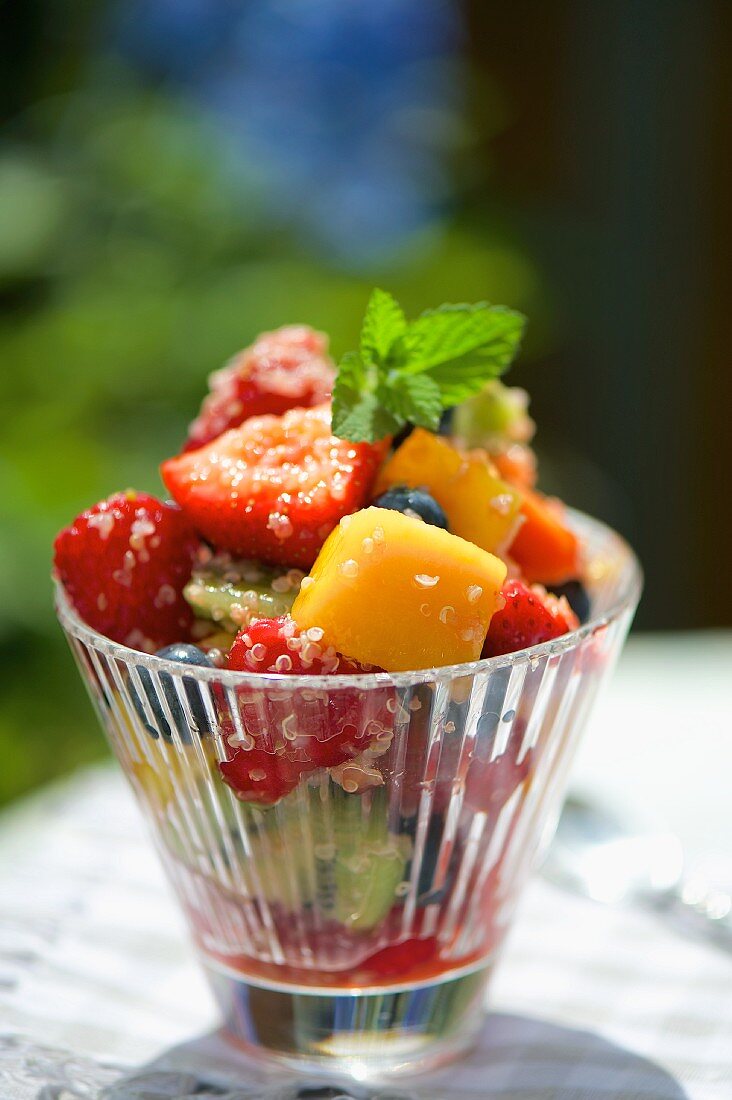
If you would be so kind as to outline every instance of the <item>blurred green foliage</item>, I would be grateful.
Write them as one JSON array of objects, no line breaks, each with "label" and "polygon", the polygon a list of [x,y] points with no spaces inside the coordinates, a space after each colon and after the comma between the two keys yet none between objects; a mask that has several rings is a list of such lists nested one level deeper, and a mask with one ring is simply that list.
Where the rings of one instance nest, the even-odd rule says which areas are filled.
[{"label": "blurred green foliage", "polygon": [[52,610],[49,574],[53,535],[79,511],[116,489],[131,486],[159,493],[158,462],[177,449],[201,398],[207,375],[260,331],[287,322],[308,322],[329,332],[336,355],[352,346],[370,285],[388,285],[411,313],[444,300],[497,299],[524,310],[532,317],[534,342],[541,337],[547,309],[533,269],[513,242],[510,232],[468,217],[426,232],[383,268],[358,276],[330,267],[326,257],[306,252],[288,227],[258,200],[266,184],[253,164],[250,182],[227,171],[226,143],[191,105],[118,81],[112,95],[79,93],[38,106],[0,156],[0,389],[3,411],[0,457],[0,637],[4,691],[0,703],[0,803],[105,751]]}]

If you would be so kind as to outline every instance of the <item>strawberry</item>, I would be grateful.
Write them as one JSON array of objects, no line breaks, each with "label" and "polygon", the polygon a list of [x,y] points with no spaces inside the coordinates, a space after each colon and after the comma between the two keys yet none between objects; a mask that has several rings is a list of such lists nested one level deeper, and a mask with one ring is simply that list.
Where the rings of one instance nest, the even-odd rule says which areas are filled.
[{"label": "strawberry", "polygon": [[129,490],[112,496],[84,512],[57,536],[54,544],[56,572],[79,615],[92,627],[117,642],[149,653],[187,637],[194,618],[182,594],[183,586],[189,579],[198,540],[192,527],[176,504],[161,502],[150,495]]},{"label": "strawberry", "polygon": [[405,975],[411,975],[415,969],[430,964],[439,964],[440,954],[440,945],[435,936],[424,937],[415,936],[383,948],[370,956],[357,966],[355,977],[358,981],[367,984],[375,978],[380,981],[389,980],[403,980]]},{"label": "strawberry", "polygon": [[[394,719],[390,706],[391,690],[362,692],[349,688],[332,688],[320,690],[285,689],[275,680],[270,688],[254,688],[247,685],[235,690],[239,720],[235,722],[225,700],[220,700],[222,726],[234,756],[220,765],[223,777],[244,801],[275,802],[293,789],[301,776],[320,767],[335,767],[358,756],[371,742],[388,742],[392,736]],[[227,668],[250,673],[276,673],[284,676],[350,674],[374,671],[322,645],[322,632],[315,628],[301,632],[291,618],[284,616],[274,619],[258,619],[240,632],[227,658]]]},{"label": "strawberry", "polygon": [[251,417],[269,414],[279,415],[294,407],[309,407],[320,404],[330,396],[336,369],[327,354],[327,337],[306,326],[286,326],[273,332],[261,334],[252,345],[241,352],[225,367],[213,373],[209,379],[209,393],[204,399],[199,416],[191,423],[184,450],[197,449]]},{"label": "strawberry", "polygon": [[359,510],[366,501],[386,444],[351,443],[332,436],[328,404],[311,409],[293,409],[281,416],[254,417],[200,449],[168,460],[162,467],[163,481],[201,534],[218,549],[273,563],[310,568],[328,535],[343,515]]},{"label": "strawberry", "polygon": [[512,652],[553,639],[577,627],[580,623],[565,598],[557,599],[551,596],[539,585],[529,587],[519,580],[511,579],[506,582],[502,590],[505,606],[494,614],[491,620],[484,646],[482,656],[489,657]]},{"label": "strawberry", "polygon": [[284,615],[276,618],[261,618],[252,622],[238,634],[228,654],[227,667],[234,670],[259,673],[264,672],[292,675],[316,675],[355,674],[372,671],[358,662],[336,653],[335,648],[322,645],[323,632],[316,627],[302,632],[291,617]]},{"label": "strawberry", "polygon": [[288,756],[276,754],[255,746],[246,750],[236,749],[230,759],[219,763],[219,768],[223,779],[243,801],[251,802],[263,805],[272,805],[291,792],[299,782],[304,770],[300,763]]}]

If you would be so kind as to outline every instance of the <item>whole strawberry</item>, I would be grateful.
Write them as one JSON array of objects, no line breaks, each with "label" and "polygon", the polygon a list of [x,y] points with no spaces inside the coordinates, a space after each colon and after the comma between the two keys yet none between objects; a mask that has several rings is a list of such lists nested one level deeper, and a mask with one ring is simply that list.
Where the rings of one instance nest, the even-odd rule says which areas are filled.
[{"label": "whole strawberry", "polygon": [[306,326],[286,326],[273,332],[263,334],[222,369],[215,372],[209,378],[209,394],[205,397],[199,415],[191,424],[184,451],[199,448],[229,429],[236,427],[251,417],[270,414],[279,415],[294,407],[308,407],[322,403],[330,396],[336,369],[327,354],[327,336]]},{"label": "whole strawberry", "polygon": [[[302,775],[321,767],[335,767],[354,758],[373,742],[387,748],[394,728],[393,693],[389,688],[364,692],[334,685],[318,690],[298,690],[296,683],[285,690],[274,680],[271,685],[236,687],[237,715],[230,714],[230,701],[221,699],[221,723],[233,753],[229,760],[220,764],[223,777],[244,801],[275,802],[295,786]],[[275,673],[283,676],[355,674],[373,671],[325,646],[321,632],[315,628],[300,632],[291,618],[284,616],[273,619],[259,619],[240,632],[227,658],[227,668],[250,673]]]},{"label": "whole strawberry", "polygon": [[492,616],[484,646],[482,656],[491,657],[512,652],[551,640],[577,628],[579,621],[566,600],[553,597],[538,585],[529,586],[516,579],[509,579],[501,590],[506,605]]},{"label": "whole strawberry", "polygon": [[54,545],[55,571],[74,607],[87,624],[113,640],[139,650],[153,652],[162,647],[187,638],[193,615],[182,595],[182,588],[189,578],[198,540],[194,530],[177,505],[160,501],[150,495],[129,490],[112,496],[84,512],[57,535]]}]

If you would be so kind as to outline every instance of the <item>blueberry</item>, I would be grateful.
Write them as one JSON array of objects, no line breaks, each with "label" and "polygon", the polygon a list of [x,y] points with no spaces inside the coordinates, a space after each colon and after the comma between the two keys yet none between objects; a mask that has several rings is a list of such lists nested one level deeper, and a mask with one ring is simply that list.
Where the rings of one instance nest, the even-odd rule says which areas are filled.
[{"label": "blueberry", "polygon": [[176,643],[165,647],[157,651],[156,656],[171,661],[195,666],[212,667],[211,661],[206,653],[198,647],[194,645],[185,643]]},{"label": "blueberry", "polygon": [[410,488],[403,486],[394,486],[377,498],[373,503],[377,507],[393,510],[406,514],[415,514],[427,523],[449,531],[446,514],[438,503],[425,490]]},{"label": "blueberry", "polygon": [[590,615],[591,605],[589,594],[580,580],[574,579],[559,585],[545,585],[547,589],[558,597],[565,596],[569,604],[581,623],[586,622]]},{"label": "blueberry", "polygon": [[[138,674],[145,696],[154,716],[155,726],[151,724],[134,684],[130,681],[130,693],[136,710],[149,734],[155,739],[162,735],[165,741],[171,743],[173,739],[168,717],[156,690],[153,678],[147,668],[139,667]],[[162,671],[158,676],[158,680],[181,740],[185,744],[191,743],[191,730],[170,674]],[[195,645],[177,643],[159,650],[156,655],[167,660],[191,666],[213,667],[207,655]],[[183,677],[182,683],[191,713],[199,733],[204,734],[210,732],[206,711],[199,686],[192,677]]]}]

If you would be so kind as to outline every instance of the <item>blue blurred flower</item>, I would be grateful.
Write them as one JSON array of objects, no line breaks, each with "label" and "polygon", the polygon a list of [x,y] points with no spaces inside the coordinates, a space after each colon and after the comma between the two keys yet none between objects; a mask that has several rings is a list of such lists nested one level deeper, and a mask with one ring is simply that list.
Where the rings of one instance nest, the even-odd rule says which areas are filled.
[{"label": "blue blurred flower", "polygon": [[118,55],[155,81],[188,94],[216,120],[230,170],[259,180],[273,218],[293,225],[344,263],[356,266],[393,256],[417,233],[438,220],[445,189],[445,143],[450,141],[452,122],[460,109],[461,89],[454,60],[461,33],[456,8],[449,0],[258,0],[250,5],[223,0],[122,0],[112,21],[111,38]]}]

